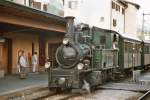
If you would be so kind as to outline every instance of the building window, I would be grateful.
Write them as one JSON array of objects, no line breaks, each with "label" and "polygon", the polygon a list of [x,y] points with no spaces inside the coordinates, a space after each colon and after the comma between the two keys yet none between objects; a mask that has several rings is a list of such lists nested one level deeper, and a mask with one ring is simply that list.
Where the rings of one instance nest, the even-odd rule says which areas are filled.
[{"label": "building window", "polygon": [[113,26],[116,27],[117,25],[117,20],[115,19],[113,19]]},{"label": "building window", "polygon": [[116,12],[118,9],[118,5],[116,3]]},{"label": "building window", "polygon": [[124,16],[125,12],[125,9],[123,7],[122,9],[122,13]]},{"label": "building window", "polygon": [[62,0],[63,4],[64,6],[64,0]]},{"label": "building window", "polygon": [[118,6],[118,10],[120,13],[120,6]]},{"label": "building window", "polygon": [[116,11],[120,11],[120,6],[116,4]]},{"label": "building window", "polygon": [[33,8],[40,9],[41,11],[41,2],[33,2]]},{"label": "building window", "polygon": [[115,4],[112,0],[112,9],[115,9]]},{"label": "building window", "polygon": [[47,4],[44,4],[43,6],[43,10],[46,11],[48,10]]},{"label": "building window", "polygon": [[76,1],[69,1],[68,3],[68,7],[71,9],[76,9],[78,4],[78,2]]},{"label": "building window", "polygon": [[29,6],[32,7],[33,7],[33,4],[34,0],[29,0]]},{"label": "building window", "polygon": [[104,17],[100,17],[100,22],[104,22],[105,18],[104,20]]}]

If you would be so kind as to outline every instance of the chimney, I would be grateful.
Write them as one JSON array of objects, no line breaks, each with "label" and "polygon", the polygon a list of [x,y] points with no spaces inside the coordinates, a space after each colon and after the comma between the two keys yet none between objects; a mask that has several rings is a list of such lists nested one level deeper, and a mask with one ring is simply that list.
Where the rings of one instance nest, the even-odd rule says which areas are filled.
[{"label": "chimney", "polygon": [[73,39],[74,40],[75,39],[74,26],[74,17],[72,16],[68,16],[67,18],[66,16],[67,23],[66,27],[66,31],[67,35]]}]

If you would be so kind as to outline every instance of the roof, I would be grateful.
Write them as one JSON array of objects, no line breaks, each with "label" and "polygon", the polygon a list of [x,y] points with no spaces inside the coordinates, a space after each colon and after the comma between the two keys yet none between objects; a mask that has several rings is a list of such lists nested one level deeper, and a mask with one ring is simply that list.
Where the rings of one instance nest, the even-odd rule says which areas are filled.
[{"label": "roof", "polygon": [[140,8],[140,5],[136,3],[124,0],[119,0],[120,2],[124,2],[124,3],[133,5],[134,6],[138,9]]},{"label": "roof", "polygon": [[117,1],[126,7],[128,6],[127,3],[126,4],[123,0],[119,0]]},{"label": "roof", "polygon": [[132,34],[123,33],[119,33],[113,30],[105,29],[100,28],[93,26],[92,29],[94,29],[96,31],[103,31],[116,34],[120,35],[121,37],[125,39],[130,40],[141,42],[142,40],[139,39],[136,35]]},{"label": "roof", "polygon": [[142,41],[145,42],[143,43],[150,44],[150,41],[144,40]]},{"label": "roof", "polygon": [[100,31],[107,32],[111,33],[118,34],[117,32],[112,30],[100,28],[95,26],[94,26],[91,28],[95,31]]},{"label": "roof", "polygon": [[137,41],[141,42],[143,40],[140,40],[137,36],[133,34],[128,34],[126,33],[122,34],[124,33],[120,34],[122,33],[118,33],[119,35],[126,39]]},{"label": "roof", "polygon": [[39,10],[34,8],[23,5],[9,1],[5,0],[0,0],[0,6],[7,7],[16,8],[14,9],[19,9],[20,11],[24,11],[36,14],[42,16],[44,16],[51,19],[60,21],[64,23],[66,23],[66,19],[63,17],[58,16],[53,14],[48,13],[44,11]]}]

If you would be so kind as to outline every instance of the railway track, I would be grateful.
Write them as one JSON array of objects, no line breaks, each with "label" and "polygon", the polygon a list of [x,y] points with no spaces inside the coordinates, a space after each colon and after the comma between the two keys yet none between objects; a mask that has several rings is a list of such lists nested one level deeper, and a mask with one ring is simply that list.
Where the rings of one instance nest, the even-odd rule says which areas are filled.
[{"label": "railway track", "polygon": [[55,95],[56,93],[52,91],[48,91],[50,90],[46,87],[44,88],[39,88],[41,89],[38,88],[26,90],[20,91],[13,93],[1,96],[0,95],[0,100],[37,100],[35,99],[46,97]]},{"label": "railway track", "polygon": [[[4,99],[1,99],[0,97],[0,100],[72,100],[72,98],[81,97],[81,96],[85,96],[85,94],[83,93],[70,93],[66,92],[62,91],[64,92],[49,91],[48,87],[44,87],[46,88],[37,88],[29,90],[20,91],[17,93],[15,93],[4,96]],[[137,100],[150,100],[150,92],[149,89],[150,91],[150,86],[148,87],[144,86],[146,85],[130,84],[126,82],[125,83],[122,79],[122,81],[118,81],[122,83],[111,83],[110,81],[110,84],[106,84],[103,86],[98,87],[98,90],[104,88],[104,89],[121,90],[135,91],[136,92],[141,91],[142,93],[144,92],[145,94]],[[149,99],[147,99],[145,98],[149,98]]]},{"label": "railway track", "polygon": [[69,99],[80,96],[84,95],[81,93],[71,93],[67,92],[63,93],[64,92],[59,93],[61,92],[57,93],[57,92],[52,95],[50,95],[44,96],[33,100],[71,100]]},{"label": "railway track", "polygon": [[138,99],[139,100],[150,100],[150,91],[147,92]]},{"label": "railway track", "polygon": [[[27,93],[23,93],[25,94],[21,96],[10,96],[6,98],[8,99],[0,99],[1,100],[81,100],[83,98],[90,97],[94,100],[95,99],[91,96],[93,95],[97,92],[94,92],[94,94],[92,93],[93,94],[81,93],[74,93],[66,92],[62,91],[64,92],[49,91],[49,89],[39,89],[41,90],[30,92],[29,94],[29,91],[27,95]],[[150,92],[148,92],[146,93],[141,97],[137,100],[150,100],[150,99],[144,99],[150,97],[148,96],[150,93]]]},{"label": "railway track", "polygon": [[[70,100],[71,98],[78,97],[78,96],[81,96],[81,94],[59,94],[59,95],[56,95],[51,97],[51,96],[49,98],[41,99],[41,100],[53,100],[54,97],[54,100]],[[50,99],[49,98],[50,98]],[[40,100],[40,99],[39,100]]]}]

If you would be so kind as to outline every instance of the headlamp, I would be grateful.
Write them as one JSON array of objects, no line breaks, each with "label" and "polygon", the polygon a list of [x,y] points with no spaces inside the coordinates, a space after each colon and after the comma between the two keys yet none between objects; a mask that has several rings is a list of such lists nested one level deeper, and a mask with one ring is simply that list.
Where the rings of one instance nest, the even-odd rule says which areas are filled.
[{"label": "headlamp", "polygon": [[79,63],[77,66],[78,70],[82,70],[84,68],[84,64],[83,63]]},{"label": "headlamp", "polygon": [[66,45],[69,43],[69,39],[68,38],[64,38],[66,39],[63,39],[63,44]]},{"label": "headlamp", "polygon": [[46,62],[45,64],[45,68],[48,69],[50,67],[51,63],[50,62]]}]

